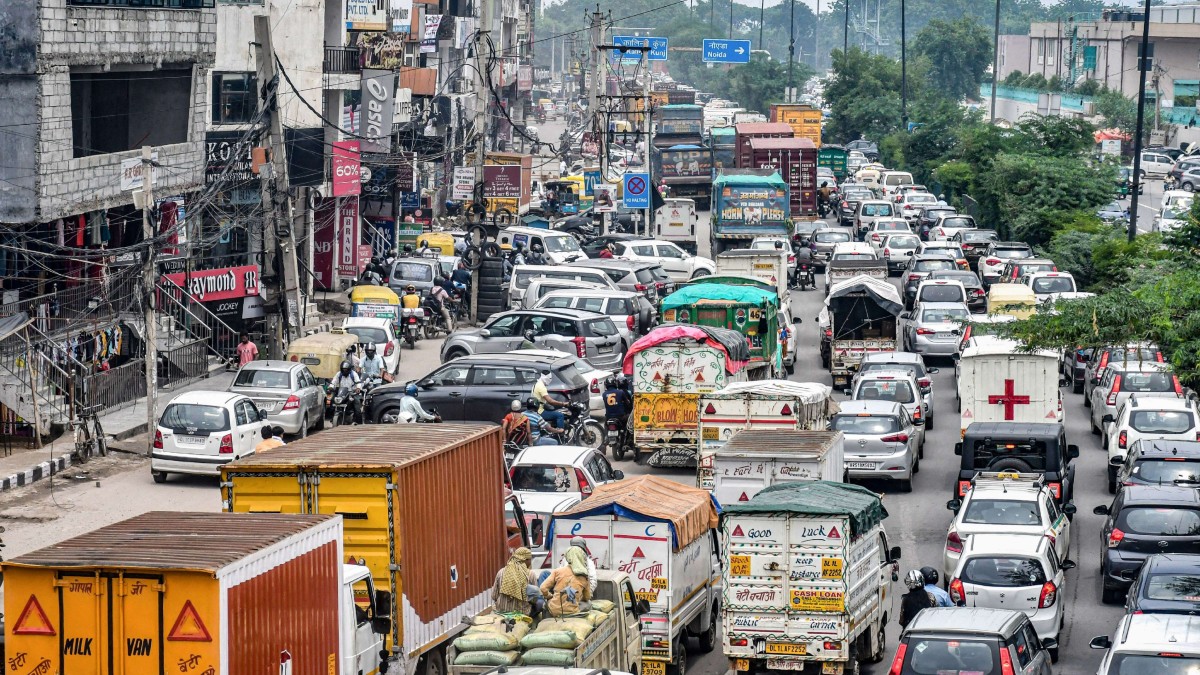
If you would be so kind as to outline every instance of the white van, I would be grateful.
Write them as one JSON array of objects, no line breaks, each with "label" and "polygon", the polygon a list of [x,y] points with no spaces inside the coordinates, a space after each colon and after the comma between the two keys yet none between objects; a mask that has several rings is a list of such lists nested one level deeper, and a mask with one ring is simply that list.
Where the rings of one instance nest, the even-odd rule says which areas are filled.
[{"label": "white van", "polygon": [[991,336],[979,336],[963,350],[957,364],[958,396],[960,400],[960,428],[964,432],[970,424],[978,422],[1012,422],[1023,423],[1064,422],[1058,368],[1059,353],[1049,350],[1021,352],[1019,342]]},{"label": "white van", "polygon": [[894,196],[900,185],[910,185],[915,182],[911,173],[902,171],[885,171],[880,174],[879,182],[883,196]]},{"label": "white van", "polygon": [[1183,202],[1190,202],[1195,198],[1195,193],[1184,190],[1168,190],[1163,192],[1161,209],[1173,208],[1177,204]]},{"label": "white van", "polygon": [[588,282],[598,287],[620,290],[606,273],[602,270],[593,268],[557,265],[518,265],[513,270],[509,286],[510,307],[515,308],[524,307],[523,300],[525,292],[533,279],[540,278]]},{"label": "white van", "polygon": [[579,281],[571,279],[563,279],[552,277],[535,277],[530,280],[522,299],[522,307],[527,309],[532,308],[544,297],[551,292],[565,290],[591,290],[602,289],[609,290],[610,286],[605,286],[589,281]]},{"label": "white van", "polygon": [[518,226],[513,226],[499,231],[498,242],[502,249],[508,250],[518,243],[527,251],[535,244],[541,245],[543,252],[549,260],[559,265],[587,258],[575,237],[567,233],[546,229]]},{"label": "white van", "polygon": [[666,198],[664,204],[654,213],[654,229],[657,239],[671,242],[693,255],[697,255],[697,241],[696,230],[698,223],[698,217],[695,200],[688,198]]}]

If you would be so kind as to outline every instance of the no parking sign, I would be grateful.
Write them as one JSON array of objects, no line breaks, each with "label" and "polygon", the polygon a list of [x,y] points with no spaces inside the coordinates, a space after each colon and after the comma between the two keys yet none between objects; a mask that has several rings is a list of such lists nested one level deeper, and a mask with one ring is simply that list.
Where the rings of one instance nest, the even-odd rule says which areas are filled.
[{"label": "no parking sign", "polygon": [[648,173],[625,173],[624,178],[623,203],[626,208],[633,209],[650,209],[650,182]]}]

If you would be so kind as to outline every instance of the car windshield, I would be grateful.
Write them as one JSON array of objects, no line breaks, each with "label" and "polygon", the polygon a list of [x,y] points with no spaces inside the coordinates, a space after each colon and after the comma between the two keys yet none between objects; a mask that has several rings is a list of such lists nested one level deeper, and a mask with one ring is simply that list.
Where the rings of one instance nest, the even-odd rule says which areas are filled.
[{"label": "car windshield", "polygon": [[833,243],[846,242],[850,241],[850,234],[847,232],[818,232],[814,234],[813,238],[816,243]]},{"label": "car windshield", "polygon": [[542,238],[547,252],[553,253],[576,252],[581,250],[578,241],[572,236],[566,234],[561,236],[543,236]]},{"label": "car windshield", "polygon": [[925,323],[945,323],[965,321],[969,318],[970,314],[966,308],[942,308],[925,310],[922,314],[921,321]]},{"label": "car windshield", "polygon": [[288,371],[272,370],[247,368],[240,371],[237,375],[234,382],[234,387],[272,388],[288,389],[290,385],[290,375]]},{"label": "car windshield", "polygon": [[1031,256],[1031,251],[1026,248],[994,248],[989,255],[992,257],[1003,259],[1017,259]]},{"label": "car windshield", "polygon": [[1171,208],[1164,208],[1161,213],[1161,218],[1165,220],[1172,220],[1179,219],[1179,213],[1175,210]]},{"label": "car windshield", "polygon": [[1126,533],[1155,536],[1195,536],[1200,534],[1200,510],[1184,508],[1131,507],[1122,510],[1115,526]]},{"label": "car windshield", "polygon": [[222,407],[194,404],[171,404],[165,409],[159,422],[160,426],[172,429],[175,433],[197,434],[206,434],[212,432],[230,430],[228,412]]},{"label": "car windshield", "polygon": [[959,286],[946,284],[930,284],[921,289],[920,300],[928,302],[954,302],[963,301],[963,291]]},{"label": "car windshield", "polygon": [[540,465],[517,465],[512,468],[512,479],[513,489],[518,491],[560,493],[573,492],[579,492],[579,486],[574,468],[570,466]]},{"label": "car windshield", "polygon": [[974,227],[974,223],[970,218],[962,217],[947,217],[941,221],[940,226],[944,228],[970,228]]},{"label": "car windshield", "polygon": [[1200,573],[1195,574],[1153,574],[1146,585],[1145,594],[1148,599],[1200,603]]},{"label": "car windshield", "polygon": [[1154,459],[1155,460],[1141,460],[1132,467],[1131,475],[1136,481],[1152,484],[1173,485],[1177,481],[1185,483],[1195,483],[1200,488],[1200,460],[1170,461]]},{"label": "car windshield", "polygon": [[1177,434],[1184,433],[1192,429],[1194,425],[1194,419],[1192,413],[1183,411],[1174,411],[1136,410],[1130,416],[1129,424],[1132,428],[1142,433],[1151,434]]},{"label": "car windshield", "polygon": [[434,270],[434,265],[415,262],[399,261],[395,263],[391,276],[392,279],[401,279],[406,281],[431,282],[433,278]]},{"label": "car windshield", "polygon": [[910,637],[904,652],[906,663],[901,672],[906,675],[1000,675],[998,646],[992,641],[939,638],[924,638]]},{"label": "car windshield", "polygon": [[1196,675],[1200,670],[1200,658],[1179,656],[1166,656],[1126,653],[1118,653],[1114,655],[1107,671],[1108,675]]},{"label": "car windshield", "polygon": [[972,498],[968,503],[962,519],[962,523],[1022,526],[1036,526],[1042,524],[1041,516],[1036,500],[1015,500],[976,498]]},{"label": "car windshield", "polygon": [[931,260],[923,260],[916,263],[914,270],[918,272],[930,272],[940,270],[944,270],[957,269],[957,265],[952,260],[944,259],[935,259]]},{"label": "car windshield", "polygon": [[873,216],[888,216],[893,215],[892,204],[864,204],[862,208],[861,215],[870,217]]},{"label": "car windshield", "polygon": [[875,379],[863,383],[858,390],[855,400],[878,400],[893,401],[899,403],[910,403],[915,400],[912,388],[906,380],[893,380]]},{"label": "car windshield", "polygon": [[388,337],[386,331],[380,328],[362,326],[346,327],[347,332],[353,334],[359,338],[359,342],[363,344],[371,343],[376,344],[381,344],[388,341]]},{"label": "car windshield", "polygon": [[889,434],[899,431],[899,420],[893,416],[863,414],[854,415],[848,414],[835,416],[832,421],[832,429],[846,434],[871,435]]},{"label": "car windshield", "polygon": [[913,235],[893,235],[887,239],[886,246],[890,248],[907,249],[916,249],[919,245],[919,239]]},{"label": "car windshield", "polygon": [[1174,378],[1170,373],[1160,372],[1126,372],[1121,375],[1121,391],[1138,393],[1147,392],[1170,392],[1174,390]]},{"label": "car windshield", "polygon": [[986,556],[972,557],[964,564],[959,577],[963,582],[994,587],[1024,587],[1045,584],[1046,575],[1040,560],[1031,557],[1003,555],[1004,556]]},{"label": "car windshield", "polygon": [[962,240],[968,242],[983,242],[995,239],[996,237],[996,233],[984,231],[978,232],[968,232],[970,231],[961,233]]},{"label": "car windshield", "polygon": [[1044,277],[1033,280],[1032,289],[1036,294],[1053,293],[1060,293],[1075,292],[1074,284],[1072,279],[1068,277]]}]

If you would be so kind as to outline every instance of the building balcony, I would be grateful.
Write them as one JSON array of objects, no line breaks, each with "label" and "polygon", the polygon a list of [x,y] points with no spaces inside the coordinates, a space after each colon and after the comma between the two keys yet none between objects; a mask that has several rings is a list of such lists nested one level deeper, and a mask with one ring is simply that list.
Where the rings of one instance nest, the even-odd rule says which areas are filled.
[{"label": "building balcony", "polygon": [[332,74],[341,73],[358,73],[362,71],[360,51],[357,47],[335,47],[325,46],[324,51],[323,72]]}]

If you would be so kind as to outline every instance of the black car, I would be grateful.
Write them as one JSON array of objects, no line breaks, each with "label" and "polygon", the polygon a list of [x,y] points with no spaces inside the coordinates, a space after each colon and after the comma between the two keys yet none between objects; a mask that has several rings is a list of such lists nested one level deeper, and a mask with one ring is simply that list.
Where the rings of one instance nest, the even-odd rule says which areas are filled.
[{"label": "black car", "polygon": [[865,139],[860,139],[846,143],[845,148],[847,152],[856,150],[862,153],[868,160],[873,162],[879,160],[879,151],[876,143]]},{"label": "black car", "polygon": [[903,283],[903,298],[906,309],[911,309],[920,283],[934,272],[939,271],[951,271],[960,269],[955,260],[943,254],[937,253],[927,253],[925,254],[914,254],[909,260],[908,266],[901,275]]},{"label": "black car", "polygon": [[1085,347],[1066,350],[1061,363],[1061,373],[1071,384],[1073,393],[1082,393],[1084,389],[1084,383],[1087,365],[1093,350]]},{"label": "black car", "polygon": [[1102,602],[1119,603],[1149,555],[1161,553],[1190,553],[1200,550],[1200,491],[1193,487],[1148,485],[1130,485],[1119,491],[1111,505],[1094,507],[1093,514],[1108,516],[1101,531],[1102,543]]},{"label": "black car", "polygon": [[1118,486],[1149,485],[1179,485],[1200,488],[1200,441],[1173,440],[1145,438],[1134,441],[1123,460],[1118,457],[1113,458],[1115,463],[1109,467],[1110,485],[1114,493]]},{"label": "black car", "polygon": [[1175,614],[1200,615],[1200,554],[1154,554],[1147,557],[1129,591],[1126,602],[1126,614]]},{"label": "black car", "polygon": [[1041,474],[1059,506],[1072,502],[1075,468],[1071,460],[1079,456],[1078,446],[1066,444],[1064,426],[1059,423],[976,422],[968,426],[961,441],[955,445],[955,454],[960,456],[960,470],[954,490],[954,498],[962,498],[978,472],[1012,471],[1022,474]]},{"label": "black car", "polygon": [[962,284],[967,293],[967,306],[974,313],[986,312],[987,300],[986,294],[976,273],[966,270],[939,270],[930,274],[928,279],[944,279],[957,281]]},{"label": "black car", "polygon": [[[418,400],[427,411],[435,407],[445,422],[461,422],[466,421],[498,423],[510,410],[514,399],[525,401],[532,393],[533,386],[543,370],[551,370],[552,381],[548,386],[549,392],[556,397],[589,406],[589,384],[577,367],[579,359],[564,354],[563,358],[507,353],[465,356],[451,360],[416,382],[419,389]],[[384,416],[399,410],[407,383],[399,382],[378,387],[371,391],[366,402],[366,418],[378,424]]]},{"label": "black car", "polygon": [[842,194],[838,206],[838,214],[839,224],[843,226],[853,226],[858,203],[863,201],[875,199],[875,195],[868,189],[857,189],[846,189]]},{"label": "black car", "polygon": [[974,266],[988,244],[999,239],[998,233],[993,229],[976,228],[957,232],[950,240],[960,244],[962,250],[970,265]]}]

